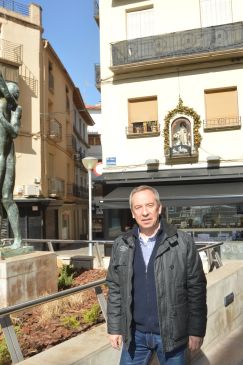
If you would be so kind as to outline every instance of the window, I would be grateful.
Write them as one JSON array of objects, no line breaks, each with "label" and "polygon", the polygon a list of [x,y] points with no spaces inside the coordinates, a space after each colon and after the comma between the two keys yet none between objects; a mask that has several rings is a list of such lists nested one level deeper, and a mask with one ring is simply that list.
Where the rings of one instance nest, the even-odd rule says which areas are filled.
[{"label": "window", "polygon": [[148,97],[146,98],[132,99],[128,100],[128,117],[129,123],[128,128],[130,133],[139,133],[152,132],[154,128],[158,132],[158,114],[157,97]]},{"label": "window", "polygon": [[132,39],[144,37],[154,35],[155,33],[154,11],[153,7],[148,9],[140,10],[139,11],[127,12],[127,39]]},{"label": "window", "polygon": [[217,89],[209,90],[205,90],[205,97],[206,119],[204,128],[231,128],[240,127],[240,120],[238,110],[238,106],[237,87],[230,87],[232,88]]},{"label": "window", "polygon": [[231,0],[200,0],[201,23],[201,27],[206,27],[215,25],[231,23],[232,21],[232,7]]},{"label": "window", "polygon": [[53,92],[54,90],[54,83],[53,68],[52,62],[49,61],[48,66],[48,84],[49,90]]},{"label": "window", "polygon": [[88,137],[88,141],[89,145],[93,145],[91,146],[97,145],[101,145],[101,142],[100,135],[89,135]]},{"label": "window", "polygon": [[69,94],[69,90],[67,86],[66,86],[65,90],[66,94],[66,111],[69,112],[70,112],[70,107]]}]

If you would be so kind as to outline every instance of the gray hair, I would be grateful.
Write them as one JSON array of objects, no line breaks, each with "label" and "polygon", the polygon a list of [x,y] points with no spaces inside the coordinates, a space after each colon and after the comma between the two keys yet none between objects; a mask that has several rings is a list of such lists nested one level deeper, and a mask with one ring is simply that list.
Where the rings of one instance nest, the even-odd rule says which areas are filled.
[{"label": "gray hair", "polygon": [[158,191],[154,188],[150,186],[144,185],[140,185],[142,186],[135,187],[131,192],[129,197],[129,201],[130,209],[132,209],[132,200],[135,193],[142,191],[147,190],[151,191],[154,195],[157,202],[160,207],[161,203]]}]

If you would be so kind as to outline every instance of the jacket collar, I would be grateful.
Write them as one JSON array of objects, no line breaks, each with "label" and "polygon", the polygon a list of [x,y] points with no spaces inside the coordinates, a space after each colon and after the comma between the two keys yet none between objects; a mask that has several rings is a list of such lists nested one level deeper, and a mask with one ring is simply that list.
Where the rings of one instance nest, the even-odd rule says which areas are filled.
[{"label": "jacket collar", "polygon": [[[175,246],[177,243],[177,230],[175,226],[167,223],[165,219],[163,217],[160,221],[160,228],[158,232],[158,235],[160,235],[162,239],[162,243],[169,247],[170,246]],[[138,237],[138,225],[136,224],[132,229],[126,232],[123,236],[124,240],[129,244],[129,246],[133,247],[135,243],[135,241]]]}]

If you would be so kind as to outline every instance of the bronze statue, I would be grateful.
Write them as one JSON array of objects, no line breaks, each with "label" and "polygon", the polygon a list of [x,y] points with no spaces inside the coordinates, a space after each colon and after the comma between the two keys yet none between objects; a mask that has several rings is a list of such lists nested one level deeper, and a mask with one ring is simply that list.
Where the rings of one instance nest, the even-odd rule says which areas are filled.
[{"label": "bronze statue", "polygon": [[18,208],[13,199],[13,192],[15,181],[15,159],[14,138],[16,138],[19,132],[22,109],[17,103],[19,95],[19,88],[17,84],[13,82],[5,82],[1,72],[0,73],[0,192],[1,204],[0,211],[1,219],[3,216],[3,206],[6,211],[14,236],[14,241],[10,248],[16,249],[21,247],[21,238],[19,222],[19,213]]}]

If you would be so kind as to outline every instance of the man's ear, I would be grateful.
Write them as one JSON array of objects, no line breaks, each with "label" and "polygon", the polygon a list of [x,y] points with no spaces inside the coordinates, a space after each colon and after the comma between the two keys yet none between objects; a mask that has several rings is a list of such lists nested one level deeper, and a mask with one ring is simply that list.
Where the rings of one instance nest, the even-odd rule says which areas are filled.
[{"label": "man's ear", "polygon": [[159,215],[161,215],[162,209],[162,205],[160,203],[159,211]]}]

